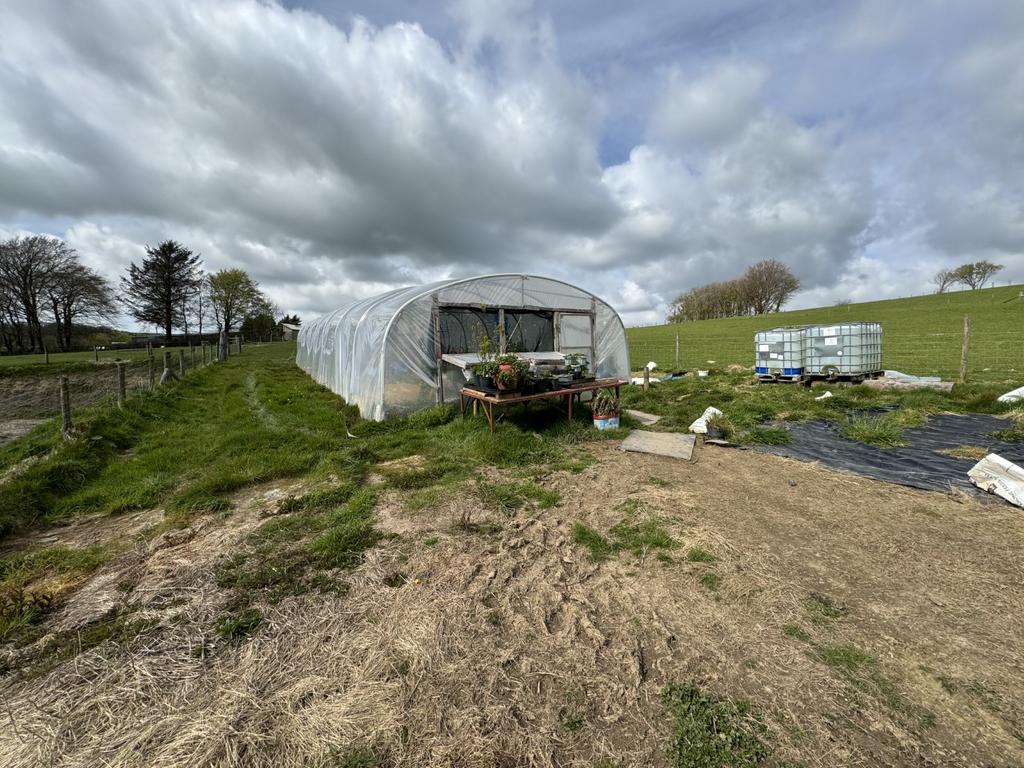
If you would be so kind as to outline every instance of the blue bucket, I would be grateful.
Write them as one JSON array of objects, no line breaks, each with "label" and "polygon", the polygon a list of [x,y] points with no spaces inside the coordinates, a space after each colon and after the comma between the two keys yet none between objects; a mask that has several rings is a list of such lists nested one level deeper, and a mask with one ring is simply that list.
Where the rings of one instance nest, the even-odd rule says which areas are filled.
[{"label": "blue bucket", "polygon": [[596,428],[600,430],[614,429],[619,427],[619,415],[602,418],[594,418],[593,422]]}]

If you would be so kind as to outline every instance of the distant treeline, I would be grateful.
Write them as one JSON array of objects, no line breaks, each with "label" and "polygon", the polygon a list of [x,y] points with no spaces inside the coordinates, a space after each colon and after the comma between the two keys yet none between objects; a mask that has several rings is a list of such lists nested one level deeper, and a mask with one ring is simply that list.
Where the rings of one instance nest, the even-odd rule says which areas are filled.
[{"label": "distant treeline", "polygon": [[233,332],[240,329],[249,338],[268,339],[281,334],[279,322],[300,323],[297,315],[275,320],[276,307],[244,270],[226,269],[211,273],[204,272],[199,255],[171,239],[147,248],[141,263],[131,263],[116,290],[106,278],[82,263],[76,250],[57,238],[41,235],[15,237],[0,242],[0,353],[16,354],[54,350],[64,351],[125,341],[129,336],[110,330],[105,324],[123,310],[141,324],[158,327],[165,342],[170,343],[176,329],[186,338],[224,331]]},{"label": "distant treeline", "polygon": [[671,307],[667,322],[680,322],[764,314],[770,312],[778,312],[800,287],[800,282],[784,264],[775,260],[764,260],[750,267],[742,277],[722,282],[717,282],[694,288],[676,298]]}]

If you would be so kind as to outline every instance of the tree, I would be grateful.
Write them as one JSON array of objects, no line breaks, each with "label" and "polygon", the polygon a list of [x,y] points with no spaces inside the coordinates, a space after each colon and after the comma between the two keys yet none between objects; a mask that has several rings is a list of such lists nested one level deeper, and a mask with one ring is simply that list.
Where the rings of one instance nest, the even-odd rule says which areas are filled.
[{"label": "tree", "polygon": [[771,259],[759,262],[748,269],[743,278],[750,307],[753,314],[763,314],[769,312],[778,312],[800,287],[800,282],[786,266],[777,260]]},{"label": "tree", "polygon": [[940,269],[933,278],[933,281],[936,285],[936,293],[945,293],[950,287],[958,282],[957,270],[951,269]]},{"label": "tree", "polygon": [[267,311],[259,311],[247,315],[241,325],[241,332],[246,339],[251,340],[263,340],[270,339],[277,330],[277,326],[272,313]]},{"label": "tree", "polygon": [[121,300],[135,320],[160,327],[164,332],[166,343],[170,343],[173,329],[181,327],[184,323],[183,307],[186,300],[201,284],[200,256],[175,241],[167,240],[154,247],[146,246],[146,254],[140,266],[132,262],[129,266],[127,276],[123,276],[121,281],[123,294]]},{"label": "tree", "polygon": [[208,280],[210,305],[219,330],[230,332],[234,330],[247,315],[268,311],[269,302],[259,290],[258,285],[245,271],[238,269],[220,270],[209,276]]},{"label": "tree", "polygon": [[46,306],[46,290],[53,282],[57,274],[75,262],[75,251],[60,239],[40,235],[16,237],[0,243],[0,285],[4,287],[3,311],[7,315],[5,337],[14,338],[21,349],[39,351],[43,350],[42,314]]},{"label": "tree", "polygon": [[981,288],[1000,271],[1005,267],[987,260],[977,262],[964,264],[954,270],[956,281],[965,284],[973,290]]},{"label": "tree", "polygon": [[800,281],[779,261],[767,260],[751,266],[741,278],[696,287],[677,297],[674,302],[668,318],[669,322],[677,322],[758,314],[780,310],[783,304],[799,289]]},{"label": "tree", "polygon": [[76,257],[54,272],[45,290],[47,300],[54,322],[59,347],[66,351],[71,350],[74,322],[83,319],[93,319],[98,320],[110,318],[116,311],[115,299],[109,282],[95,271],[78,262]]}]

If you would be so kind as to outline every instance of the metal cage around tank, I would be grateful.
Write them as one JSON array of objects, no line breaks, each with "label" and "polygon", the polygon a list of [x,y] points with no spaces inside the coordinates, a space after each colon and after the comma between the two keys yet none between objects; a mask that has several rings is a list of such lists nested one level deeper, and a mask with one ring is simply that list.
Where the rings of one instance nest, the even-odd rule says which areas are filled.
[{"label": "metal cage around tank", "polygon": [[804,375],[808,377],[829,377],[858,378],[871,376],[882,372],[882,325],[874,322],[856,322],[825,325],[811,325],[804,330],[803,347]]},{"label": "metal cage around tank", "polygon": [[799,380],[803,374],[803,326],[783,327],[755,333],[755,370],[758,376],[763,378]]},{"label": "metal cage around tank", "polygon": [[755,333],[755,372],[760,379],[770,381],[801,381],[818,378],[840,378],[857,380],[877,376],[883,372],[882,357],[882,326],[875,321],[846,323],[808,325],[776,328]]}]

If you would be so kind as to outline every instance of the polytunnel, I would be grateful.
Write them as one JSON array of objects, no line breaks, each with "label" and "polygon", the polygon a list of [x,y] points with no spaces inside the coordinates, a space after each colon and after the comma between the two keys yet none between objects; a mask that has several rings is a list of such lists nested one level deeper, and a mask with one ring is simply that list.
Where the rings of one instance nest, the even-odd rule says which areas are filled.
[{"label": "polytunnel", "polygon": [[596,377],[629,377],[628,351],[623,323],[616,311],[599,297],[568,283],[550,278],[519,274],[500,274],[462,279],[451,279],[425,285],[401,288],[342,307],[302,326],[298,338],[296,363],[314,379],[359,408],[363,418],[377,420],[402,415],[442,402],[457,399],[467,361],[472,361],[483,336],[494,339],[497,350],[521,353],[583,353]]}]

